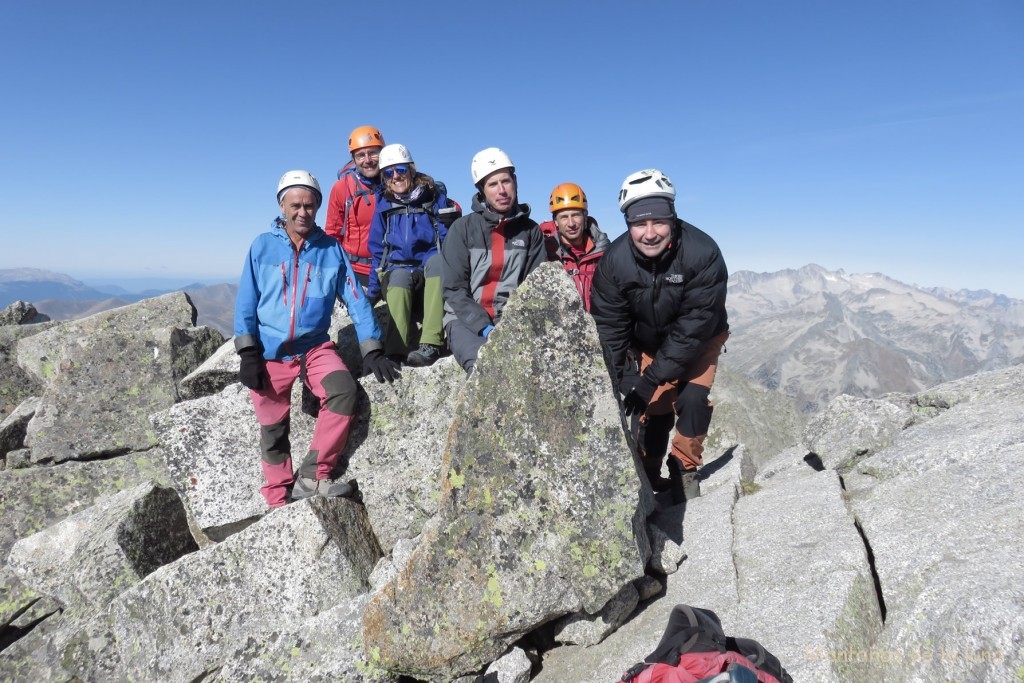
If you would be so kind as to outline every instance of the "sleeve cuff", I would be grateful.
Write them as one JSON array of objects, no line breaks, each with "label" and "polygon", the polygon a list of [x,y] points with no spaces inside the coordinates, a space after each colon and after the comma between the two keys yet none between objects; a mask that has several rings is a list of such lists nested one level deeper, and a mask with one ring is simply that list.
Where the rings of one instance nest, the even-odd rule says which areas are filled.
[{"label": "sleeve cuff", "polygon": [[234,342],[234,347],[236,352],[240,352],[248,348],[253,347],[259,348],[258,338],[255,335],[249,334],[239,336],[235,337]]}]

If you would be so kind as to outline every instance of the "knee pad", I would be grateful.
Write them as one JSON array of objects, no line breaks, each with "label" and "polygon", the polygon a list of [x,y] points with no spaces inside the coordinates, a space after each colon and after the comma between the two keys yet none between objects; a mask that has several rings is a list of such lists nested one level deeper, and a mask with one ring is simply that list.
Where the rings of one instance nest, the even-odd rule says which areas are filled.
[{"label": "knee pad", "polygon": [[410,289],[415,289],[415,278],[413,272],[402,268],[397,268],[388,272],[387,285],[389,288]]},{"label": "knee pad", "polygon": [[683,436],[696,436],[706,434],[710,423],[713,409],[709,401],[710,388],[692,383],[687,383],[680,393],[675,405],[678,416],[677,431]]},{"label": "knee pad", "polygon": [[261,457],[265,462],[276,465],[283,463],[290,455],[290,443],[289,439],[290,429],[290,416],[286,416],[284,420],[273,425],[261,425]]},{"label": "knee pad", "polygon": [[322,379],[321,384],[326,394],[324,407],[331,412],[340,415],[354,415],[357,397],[357,390],[356,383],[351,374],[348,370],[338,370],[328,374]]},{"label": "knee pad", "polygon": [[435,254],[428,259],[424,268],[424,275],[426,278],[437,277],[441,277],[441,269],[442,261],[439,255]]}]

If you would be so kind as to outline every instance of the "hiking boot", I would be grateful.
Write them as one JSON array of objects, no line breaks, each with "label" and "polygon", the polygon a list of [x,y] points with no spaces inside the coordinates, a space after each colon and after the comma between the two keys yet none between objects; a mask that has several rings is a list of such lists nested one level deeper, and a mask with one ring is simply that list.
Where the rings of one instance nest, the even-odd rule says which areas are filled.
[{"label": "hiking boot", "polygon": [[688,500],[700,497],[700,485],[699,487],[700,476],[697,470],[683,470],[682,475],[682,492],[684,500]]},{"label": "hiking boot", "polygon": [[352,497],[357,488],[351,483],[329,479],[322,479],[316,480],[300,476],[295,479],[292,491],[292,500],[300,500],[316,496],[332,498],[333,497]]},{"label": "hiking boot", "polygon": [[669,490],[671,487],[671,479],[662,476],[660,472],[655,472],[645,471],[652,488],[655,493],[662,492]]},{"label": "hiking boot", "polygon": [[441,358],[442,352],[441,347],[429,344],[423,343],[417,349],[409,354],[407,360],[407,365],[414,367],[426,367],[431,365]]}]

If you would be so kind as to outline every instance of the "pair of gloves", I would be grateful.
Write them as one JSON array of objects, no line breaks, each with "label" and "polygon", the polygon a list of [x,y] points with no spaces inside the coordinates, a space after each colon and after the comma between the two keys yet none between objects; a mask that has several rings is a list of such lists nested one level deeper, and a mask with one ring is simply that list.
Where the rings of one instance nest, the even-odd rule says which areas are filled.
[{"label": "pair of gloves", "polygon": [[[239,378],[240,382],[248,388],[257,391],[263,390],[264,384],[264,360],[258,347],[249,347],[239,352],[240,359]],[[379,383],[386,382],[390,383],[401,376],[400,365],[385,356],[382,350],[376,349],[369,352],[364,356],[363,363],[368,375],[372,372]]]},{"label": "pair of gloves", "polygon": [[634,368],[627,366],[619,385],[619,391],[623,395],[622,405],[625,416],[640,415],[645,411],[658,385],[644,374],[638,374]]}]

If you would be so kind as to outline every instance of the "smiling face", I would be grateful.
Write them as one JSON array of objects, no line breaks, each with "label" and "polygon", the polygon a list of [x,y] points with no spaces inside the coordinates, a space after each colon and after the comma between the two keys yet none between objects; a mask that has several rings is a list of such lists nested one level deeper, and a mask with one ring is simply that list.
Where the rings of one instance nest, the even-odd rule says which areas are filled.
[{"label": "smiling face", "polygon": [[285,227],[293,243],[298,247],[309,235],[315,226],[315,217],[317,209],[317,197],[311,190],[300,187],[295,187],[288,190],[282,198],[280,203],[281,213],[285,220]]},{"label": "smiling face", "polygon": [[554,221],[561,237],[565,242],[577,248],[582,248],[585,242],[587,218],[586,212],[580,209],[565,209],[557,212],[554,216]]},{"label": "smiling face", "polygon": [[650,219],[629,224],[630,237],[637,250],[647,258],[655,258],[663,253],[671,245],[672,222],[667,219]]},{"label": "smiling face", "polygon": [[372,179],[377,177],[379,173],[379,167],[378,165],[381,148],[380,146],[357,148],[352,154],[353,161],[359,173],[364,177],[368,179]]},{"label": "smiling face", "polygon": [[499,170],[485,177],[481,184],[481,188],[486,204],[496,213],[505,215],[515,204],[517,185],[513,174],[506,170]]},{"label": "smiling face", "polygon": [[386,168],[382,170],[382,174],[389,190],[396,195],[400,195],[409,192],[412,188],[412,172],[411,167],[407,164],[398,164]]}]

